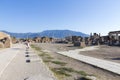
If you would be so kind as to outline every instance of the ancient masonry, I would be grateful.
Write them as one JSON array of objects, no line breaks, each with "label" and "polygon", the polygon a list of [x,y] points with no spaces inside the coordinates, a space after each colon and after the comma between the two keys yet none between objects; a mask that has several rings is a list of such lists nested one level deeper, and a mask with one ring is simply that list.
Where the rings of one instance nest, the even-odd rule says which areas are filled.
[{"label": "ancient masonry", "polygon": [[66,41],[69,42],[73,43],[75,47],[76,46],[81,46],[82,47],[94,45],[103,45],[104,44],[112,46],[120,46],[120,31],[113,31],[109,32],[107,36],[100,36],[100,32],[99,34],[95,33],[93,34],[91,33],[89,37],[83,37],[85,38],[78,36],[72,36],[66,37]]},{"label": "ancient masonry", "polygon": [[109,39],[110,37],[109,44],[111,45],[115,45],[120,44],[120,31],[112,31],[110,32],[109,33]]},{"label": "ancient masonry", "polygon": [[7,34],[3,32],[0,32],[0,48],[10,48],[12,45],[12,43],[10,35]]},{"label": "ancient masonry", "polygon": [[53,38],[45,37],[36,37],[32,40],[35,41],[37,43],[49,43],[53,41]]},{"label": "ancient masonry", "polygon": [[[50,37],[36,37],[32,39],[33,38],[26,39],[22,39],[19,41],[25,42],[26,40],[32,43],[66,43],[71,44],[71,42],[74,46],[78,46],[79,47],[80,46],[82,48],[87,46],[98,45],[103,45],[116,46],[120,46],[120,31],[112,31],[108,33],[109,34],[105,36],[101,36],[100,32],[99,34],[95,33],[90,33],[90,36],[85,37],[79,36],[67,36],[63,39],[59,39]],[[16,41],[14,39],[11,40]]]}]

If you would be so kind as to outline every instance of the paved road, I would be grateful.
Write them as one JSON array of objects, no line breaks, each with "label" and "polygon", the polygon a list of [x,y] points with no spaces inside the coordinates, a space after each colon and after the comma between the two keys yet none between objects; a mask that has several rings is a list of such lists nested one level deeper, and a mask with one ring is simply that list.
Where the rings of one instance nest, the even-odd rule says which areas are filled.
[{"label": "paved road", "polygon": [[[0,53],[0,80],[55,80],[55,79],[52,74],[48,69],[42,62],[40,58],[35,54],[34,53],[32,50],[26,51],[25,46],[21,44],[17,44],[15,45],[14,46],[14,47],[7,49],[1,50]],[[26,57],[27,53],[25,52],[28,52],[29,57]],[[26,62],[26,60],[31,60],[31,62]]]},{"label": "paved road", "polygon": [[94,65],[100,68],[113,72],[120,75],[120,64],[118,63],[108,61],[104,60],[91,57],[87,56],[86,56],[79,54],[81,51],[87,51],[91,50],[98,49],[97,47],[86,47],[88,48],[80,49],[72,50],[61,52],[57,52],[60,54],[73,58],[84,62],[89,64]]}]

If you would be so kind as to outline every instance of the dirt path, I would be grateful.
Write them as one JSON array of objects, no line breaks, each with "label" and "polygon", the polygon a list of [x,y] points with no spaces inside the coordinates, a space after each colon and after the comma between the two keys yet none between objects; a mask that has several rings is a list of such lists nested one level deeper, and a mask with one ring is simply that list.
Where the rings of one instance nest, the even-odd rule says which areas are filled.
[{"label": "dirt path", "polygon": [[[0,80],[41,80],[39,79],[46,80],[55,80],[51,74],[51,73],[41,61],[40,57],[37,57],[39,56],[35,54],[32,50],[27,50],[26,52],[26,47],[24,45],[20,44],[16,44],[13,48],[5,49],[7,50],[0,51],[0,74],[1,72],[0,76]],[[26,60],[30,60],[30,62],[26,62]],[[28,57],[25,55],[29,55]]]},{"label": "dirt path", "polygon": [[80,52],[80,54],[93,57],[101,59],[110,61],[120,63],[120,47],[116,47],[112,46],[113,47],[109,46],[103,45],[99,47],[99,49],[91,51],[86,51]]},{"label": "dirt path", "polygon": [[99,47],[93,46],[92,47],[88,47],[81,49],[72,50],[59,52],[57,53],[73,58],[84,62],[98,67],[112,72],[120,75],[120,64],[118,63],[113,62],[101,59],[93,58],[95,57],[86,56],[79,54],[81,51],[92,51],[98,49],[99,49]]}]

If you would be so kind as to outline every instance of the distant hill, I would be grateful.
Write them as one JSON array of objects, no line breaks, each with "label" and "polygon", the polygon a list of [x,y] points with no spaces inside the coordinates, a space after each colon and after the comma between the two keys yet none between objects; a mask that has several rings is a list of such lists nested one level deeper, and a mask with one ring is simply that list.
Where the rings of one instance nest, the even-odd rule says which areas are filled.
[{"label": "distant hill", "polygon": [[67,36],[80,36],[85,37],[90,35],[80,32],[79,32],[68,30],[47,30],[42,32],[36,33],[14,33],[5,31],[1,31],[11,35],[12,36],[16,37],[17,38],[27,38],[40,37],[47,36],[48,37],[59,38],[63,38]]},{"label": "distant hill", "polygon": [[75,36],[73,35],[85,37],[89,35],[86,34],[81,32],[79,32],[68,30],[47,30],[42,32],[41,31],[40,36],[46,36],[58,38],[63,38],[67,36]]}]

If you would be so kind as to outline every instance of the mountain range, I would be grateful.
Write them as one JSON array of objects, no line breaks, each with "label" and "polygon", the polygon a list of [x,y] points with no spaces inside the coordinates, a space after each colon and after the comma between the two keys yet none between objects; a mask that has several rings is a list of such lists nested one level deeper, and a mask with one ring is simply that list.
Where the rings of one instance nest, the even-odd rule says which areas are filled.
[{"label": "mountain range", "polygon": [[87,37],[90,35],[80,32],[79,32],[68,30],[44,30],[46,31],[35,33],[29,33],[31,32],[27,33],[16,33],[5,31],[1,31],[4,32],[14,37],[19,38],[28,38],[41,37],[45,36],[48,37],[59,38],[63,38],[69,36],[78,36]]}]

